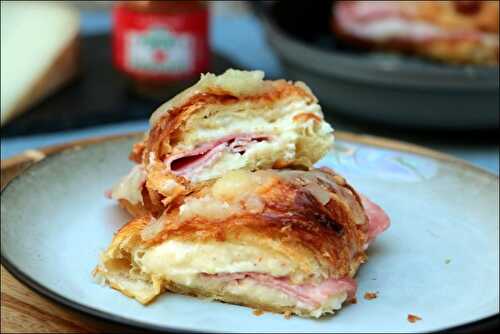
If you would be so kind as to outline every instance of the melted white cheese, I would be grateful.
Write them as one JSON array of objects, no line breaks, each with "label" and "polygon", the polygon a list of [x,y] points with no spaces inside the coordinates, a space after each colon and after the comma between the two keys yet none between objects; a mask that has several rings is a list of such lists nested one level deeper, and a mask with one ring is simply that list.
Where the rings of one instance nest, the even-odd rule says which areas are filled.
[{"label": "melted white cheese", "polygon": [[[436,38],[444,38],[451,37],[458,34],[465,34],[468,32],[456,31],[447,31],[435,25],[428,23],[416,21],[411,21],[396,17],[391,17],[380,20],[376,20],[360,24],[356,22],[345,22],[345,28],[355,35],[360,37],[382,41],[395,38],[418,40],[416,41]],[[483,44],[493,46],[498,44],[498,34],[476,32]]]},{"label": "melted white cheese", "polygon": [[[251,110],[252,105],[248,104],[249,111],[244,111],[245,107],[240,105],[235,106],[221,107],[217,105],[213,106],[207,106],[205,112],[195,115],[188,121],[187,128],[191,128],[183,135],[183,139],[175,148],[175,152],[180,152],[192,150],[195,146],[201,143],[213,141],[228,135],[229,134],[243,133],[262,134],[273,134],[279,137],[286,135],[286,132],[296,132],[305,126],[309,126],[314,122],[312,119],[306,122],[298,122],[294,121],[294,117],[303,113],[312,113],[323,119],[321,108],[318,104],[308,104],[302,100],[287,102],[268,110]],[[322,121],[322,126],[318,135],[324,135],[333,131],[328,123]],[[212,113],[210,109],[214,109],[213,114],[205,119],[204,116]],[[249,116],[250,111],[253,113]],[[294,140],[297,138],[289,138]]]},{"label": "melted white cheese", "polygon": [[318,123],[313,119],[297,121],[293,119],[301,114],[314,114],[322,119],[323,117],[320,106],[316,104],[308,104],[301,99],[284,104],[258,116],[257,112],[249,118],[247,113],[241,112],[241,118],[235,121],[238,113],[233,110],[221,111],[206,119],[201,119],[202,115],[197,116],[189,121],[196,125],[191,126],[192,130],[185,133],[183,141],[176,146],[175,151],[189,151],[201,143],[215,140],[231,134],[238,133],[264,134],[273,136],[270,140],[250,144],[242,155],[232,153],[227,150],[223,151],[218,157],[187,176],[193,183],[214,178],[224,174],[229,171],[242,168],[259,169],[271,168],[278,158],[285,161],[293,161],[296,157],[297,143],[301,140],[301,136],[316,136],[325,138],[334,131],[329,124],[325,122]]},{"label": "melted white cheese", "polygon": [[286,257],[272,256],[256,247],[240,245],[228,242],[197,244],[173,240],[169,240],[145,251],[141,250],[132,254],[134,262],[138,264],[142,272],[163,279],[192,288],[201,289],[213,294],[217,291],[225,293],[216,293],[220,295],[229,293],[242,299],[278,307],[293,307],[301,309],[315,317],[319,317],[324,313],[332,313],[340,308],[347,297],[346,291],[334,295],[318,306],[302,303],[295,298],[277,289],[263,285],[252,279],[228,281],[214,277],[208,277],[200,274],[205,273],[210,274],[248,272],[259,272],[274,276],[288,276],[293,268],[293,264]]},{"label": "melted white cheese", "polygon": [[143,203],[141,188],[146,179],[146,174],[143,167],[140,165],[135,165],[132,169],[118,184],[114,186],[111,193],[111,197],[114,199],[124,199],[128,200],[131,204]]},{"label": "melted white cheese", "polygon": [[200,273],[214,274],[219,273],[254,272],[268,273],[274,276],[288,276],[295,267],[290,260],[283,256],[266,252],[259,248],[248,245],[240,245],[229,242],[219,243],[215,242],[207,243],[192,243],[173,240],[169,240],[142,253],[133,254],[135,262],[139,264],[144,272],[158,274],[169,279],[187,284]]}]

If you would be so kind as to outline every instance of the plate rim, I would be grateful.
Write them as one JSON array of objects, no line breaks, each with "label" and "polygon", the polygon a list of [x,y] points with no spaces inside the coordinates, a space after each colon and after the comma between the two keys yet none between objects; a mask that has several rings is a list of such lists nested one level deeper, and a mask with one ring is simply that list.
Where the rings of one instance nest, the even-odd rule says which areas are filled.
[{"label": "plate rim", "polygon": [[[203,330],[189,329],[177,326],[173,327],[166,325],[159,326],[151,323],[134,320],[92,307],[70,299],[51,289],[46,287],[32,278],[15,265],[4,253],[3,249],[0,249],[0,262],[12,276],[27,286],[32,290],[58,303],[66,306],[75,311],[94,316],[98,318],[118,324],[130,326],[139,329],[144,329],[156,331],[175,331],[183,333],[196,333],[203,332]],[[335,131],[335,139],[383,148],[406,152],[459,165],[463,168],[472,170],[498,182],[499,176],[487,170],[463,160],[441,152],[421,146],[402,141],[376,136],[340,131]],[[8,187],[16,180],[24,176],[30,169],[34,168],[55,157],[68,152],[81,149],[111,141],[120,141],[139,136],[145,132],[132,132],[123,134],[94,137],[73,141],[67,143],[40,148],[36,150],[46,156],[39,160],[32,156],[20,154],[2,161],[2,169],[11,167],[20,161],[31,163],[7,182],[2,188],[0,193],[2,197]],[[499,312],[483,318],[438,329],[437,332],[471,330],[483,325],[488,328],[493,328],[499,319]]]}]

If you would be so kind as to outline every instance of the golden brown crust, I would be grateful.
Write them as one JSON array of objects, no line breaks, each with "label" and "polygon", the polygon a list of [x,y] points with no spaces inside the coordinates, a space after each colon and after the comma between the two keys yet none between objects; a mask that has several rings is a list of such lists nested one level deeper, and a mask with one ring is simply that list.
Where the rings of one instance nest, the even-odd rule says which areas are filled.
[{"label": "golden brown crust", "polygon": [[129,201],[125,199],[118,199],[118,202],[120,206],[124,209],[131,215],[134,217],[141,217],[147,215],[148,215],[149,212],[143,204],[139,203],[133,204]]},{"label": "golden brown crust", "polygon": [[225,105],[248,101],[256,105],[269,105],[284,98],[300,97],[304,99],[308,102],[313,102],[317,100],[311,93],[300,85],[295,85],[284,80],[279,80],[271,82],[267,81],[267,89],[260,91],[257,95],[236,96],[230,92],[217,89],[211,89],[192,96],[183,104],[175,107],[166,112],[152,127],[148,135],[142,144],[137,144],[134,148],[132,155],[134,161],[137,161],[138,154],[142,153],[142,161],[147,160],[151,152],[154,153],[156,158],[160,160],[164,159],[172,150],[183,130],[183,126],[188,118],[194,113],[200,110],[200,107],[206,105]]},{"label": "golden brown crust", "polygon": [[281,80],[264,80],[264,73],[259,71],[245,71],[229,70],[218,76],[206,74],[194,85],[163,104],[152,115],[150,121],[151,127],[142,140],[133,146],[129,158],[138,164],[112,191],[113,198],[122,200],[121,205],[136,217],[148,212],[157,217],[176,200],[180,201],[195,188],[197,183],[216,178],[232,170],[242,169],[253,170],[276,168],[293,168],[308,169],[328,151],[333,141],[333,130],[324,120],[316,98],[304,83]]},{"label": "golden brown crust", "polygon": [[[411,53],[446,62],[464,64],[478,64],[491,65],[499,63],[499,48],[498,43],[499,21],[499,1],[394,1],[390,5],[398,8],[400,17],[416,22],[421,22],[429,24],[445,32],[450,32],[449,36],[422,39],[418,40],[401,37],[395,37],[378,40],[363,37],[354,34],[344,28],[337,17],[332,20],[332,29],[339,39],[356,46],[364,48],[376,48],[391,51],[399,51],[405,53]],[[356,2],[339,1],[335,6],[356,6]],[[496,34],[496,42],[483,42],[482,34],[488,34],[490,39],[495,39]]]},{"label": "golden brown crust", "polygon": [[[457,29],[466,30],[499,33],[499,5],[498,1],[476,1],[426,1],[416,2],[416,19],[432,23],[447,30],[453,30]],[[402,6],[408,5],[403,2]]]},{"label": "golden brown crust", "polygon": [[141,163],[143,154],[145,148],[143,140],[134,144],[132,150],[129,155],[129,159],[137,163]]},{"label": "golden brown crust", "polygon": [[[289,300],[262,298],[268,294],[260,289],[258,297],[248,291],[253,288],[269,288],[272,293],[279,292],[259,283],[251,283],[242,289],[235,289],[234,281],[203,281],[205,275],[229,274],[250,272],[245,265],[258,263],[263,259],[269,258],[274,264],[257,272],[277,278],[287,277],[292,285],[322,284],[325,280],[353,278],[360,264],[367,259],[364,251],[367,240],[367,219],[360,197],[341,176],[328,169],[300,171],[293,170],[248,172],[244,171],[233,172],[219,179],[205,182],[179,202],[174,201],[158,220],[149,215],[134,219],[118,231],[109,247],[101,256],[101,263],[94,272],[113,288],[145,304],[149,303],[165,290],[215,299],[248,306],[268,311],[317,317],[339,307],[346,295],[341,292],[331,298],[335,304],[318,304],[317,308],[302,307],[292,296]],[[246,250],[238,255],[230,251],[226,256],[233,269],[222,266],[202,268],[188,260],[181,267],[191,273],[193,281],[177,277],[175,270],[170,274],[162,269],[163,257],[157,251],[179,246],[179,258],[188,259],[194,255],[183,258],[183,249],[196,249],[205,245],[218,252],[233,244]],[[212,261],[212,252],[197,252],[194,256],[201,263]],[[215,208],[240,207],[228,214],[220,214],[209,207],[217,202]],[[275,270],[283,264],[274,261],[280,258],[289,261],[285,273]],[[202,206],[192,205],[197,201],[202,201]],[[217,262],[225,257],[219,256]]]},{"label": "golden brown crust", "polygon": [[[279,251],[298,261],[304,261],[312,256],[316,259],[329,275],[337,277],[353,276],[359,265],[365,260],[364,247],[367,240],[366,232],[367,220],[359,196],[346,181],[332,171],[316,170],[312,172],[293,171],[291,177],[274,171],[273,181],[264,188],[259,188],[259,196],[264,204],[262,211],[254,213],[245,211],[221,220],[196,216],[184,221],[179,218],[179,208],[182,203],[175,203],[164,216],[166,222],[162,231],[149,240],[141,242],[147,247],[159,244],[170,239],[202,243],[212,241],[224,242],[229,241],[245,244],[257,244],[267,248],[270,241],[279,242]],[[315,178],[317,184],[330,195],[330,200],[324,205],[308,190],[307,185],[311,178]],[[134,233],[139,233],[144,224],[132,221],[134,227],[122,228],[115,238],[125,238],[124,234],[129,236]],[[214,183],[208,181],[201,189],[185,198],[202,196]],[[309,175],[309,181],[300,177],[305,174]]]},{"label": "golden brown crust", "polygon": [[117,258],[116,254],[125,254],[129,255],[130,251],[135,247],[141,242],[140,236],[140,232],[149,224],[151,218],[149,215],[145,215],[145,216],[133,219],[123,226],[117,231],[107,252],[111,256],[109,257]]},{"label": "golden brown crust", "polygon": [[322,120],[319,116],[313,113],[301,113],[303,114],[299,114],[293,117],[293,120],[297,122],[305,122],[309,120],[313,120],[317,122],[321,122]]},{"label": "golden brown crust", "polygon": [[[178,177],[171,173],[165,170],[160,162],[155,162],[148,166],[147,171],[146,182],[141,186],[142,202],[132,203],[128,200],[124,198],[118,198],[118,204],[131,215],[138,218],[148,215],[158,218],[163,212],[171,207],[178,207],[184,200],[187,195],[197,191],[197,189],[203,188],[206,182],[192,183],[182,177]],[[163,189],[166,182],[171,182],[174,186],[168,189]]]},{"label": "golden brown crust", "polygon": [[[328,150],[333,139],[332,128],[325,123],[316,98],[304,83],[281,80],[273,81],[253,78],[262,72],[249,72],[228,70],[224,75],[204,77],[196,84],[156,109],[151,118],[151,127],[142,140],[133,146],[129,158],[141,166],[145,173],[146,182],[140,185],[142,200],[137,204],[137,185],[127,181],[122,182],[122,188],[132,193],[135,191],[135,197],[129,198],[125,190],[116,195],[122,207],[138,218],[147,211],[157,218],[175,200],[182,200],[182,196],[190,193],[198,182],[222,175],[226,170],[237,169],[297,168],[308,169]],[[215,164],[201,171],[207,173],[197,181],[197,173],[185,174],[171,172],[170,159],[185,152],[190,152],[203,145],[231,135],[245,135],[245,131],[258,133],[271,142],[275,140],[277,144],[259,148],[256,154],[251,153],[237,161],[224,165],[231,157],[226,156],[217,160]],[[225,107],[230,108],[233,121],[262,122],[269,133],[264,133],[243,127],[226,134],[222,131],[209,139],[196,137],[191,141],[186,139],[186,134],[208,131],[192,124],[199,124],[197,118],[208,119],[204,127],[218,131],[223,126],[212,120],[217,118],[217,113]],[[296,127],[292,136],[283,135],[290,142],[283,143],[280,131],[271,132],[278,128],[272,115]],[[240,84],[239,89],[235,89],[233,83]],[[250,80],[250,89],[244,89]],[[292,112],[296,113],[289,120],[288,117]]]}]

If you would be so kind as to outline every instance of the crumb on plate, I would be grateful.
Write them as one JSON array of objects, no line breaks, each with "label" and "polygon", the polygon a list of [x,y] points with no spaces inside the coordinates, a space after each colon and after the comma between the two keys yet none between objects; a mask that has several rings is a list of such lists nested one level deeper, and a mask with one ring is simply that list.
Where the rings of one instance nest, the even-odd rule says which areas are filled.
[{"label": "crumb on plate", "polygon": [[290,311],[285,311],[284,314],[284,318],[288,320],[289,319],[291,318],[292,314],[292,312]]},{"label": "crumb on plate", "polygon": [[369,300],[376,299],[378,296],[378,291],[374,292],[366,292],[364,295],[364,299]]},{"label": "crumb on plate", "polygon": [[451,259],[446,259],[445,262],[445,264],[449,264],[451,261]]},{"label": "crumb on plate", "polygon": [[408,314],[407,319],[410,323],[415,323],[417,321],[422,320],[422,318],[416,315],[410,314]]}]

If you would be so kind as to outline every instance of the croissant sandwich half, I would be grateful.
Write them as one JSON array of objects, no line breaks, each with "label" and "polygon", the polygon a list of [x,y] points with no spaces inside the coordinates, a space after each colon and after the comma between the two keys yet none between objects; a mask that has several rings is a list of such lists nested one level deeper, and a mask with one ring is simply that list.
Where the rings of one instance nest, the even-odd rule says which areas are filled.
[{"label": "croissant sandwich half", "polygon": [[261,71],[248,72],[229,70],[220,76],[206,75],[196,84],[160,107],[151,117],[151,127],[142,140],[135,145],[130,156],[136,164],[128,175],[113,189],[110,195],[135,217],[117,233],[108,249],[103,254],[94,274],[103,282],[146,305],[165,290],[245,305],[259,309],[316,318],[339,309],[344,301],[353,300],[356,287],[354,277],[358,268],[366,259],[365,250],[375,237],[389,226],[389,219],[382,209],[359,194],[339,175],[326,168],[314,169],[312,165],[325,155],[333,142],[333,129],[325,122],[317,100],[305,84],[283,81],[265,81]]},{"label": "croissant sandwich half", "polygon": [[333,131],[330,125],[324,121],[322,111],[310,89],[303,82],[273,81],[264,80],[264,73],[260,71],[240,71],[231,69],[220,75],[206,74],[195,84],[158,108],[150,118],[150,129],[142,141],[135,145],[130,157],[138,165],[112,190],[112,197],[116,199],[136,217],[150,212],[156,217],[174,200],[193,190],[199,182],[219,177],[232,170],[242,169],[251,170],[277,168],[293,168],[308,169],[326,153],[333,141]]},{"label": "croissant sandwich half", "polygon": [[343,302],[352,299],[356,290],[355,274],[359,266],[366,259],[365,250],[374,237],[388,226],[389,220],[380,208],[359,195],[342,177],[327,169],[314,169],[309,171],[288,170],[232,171],[219,178],[202,182],[196,190],[175,203],[157,219],[151,215],[133,219],[117,233],[108,249],[102,254],[101,263],[96,269],[96,275],[112,287],[144,304],[148,303],[165,290],[210,298],[260,309],[309,317],[316,317],[339,310]]}]

